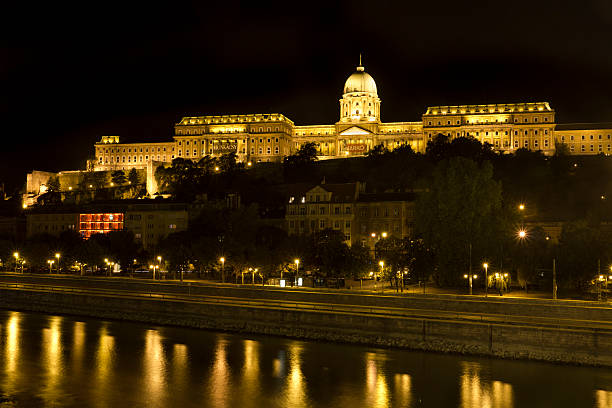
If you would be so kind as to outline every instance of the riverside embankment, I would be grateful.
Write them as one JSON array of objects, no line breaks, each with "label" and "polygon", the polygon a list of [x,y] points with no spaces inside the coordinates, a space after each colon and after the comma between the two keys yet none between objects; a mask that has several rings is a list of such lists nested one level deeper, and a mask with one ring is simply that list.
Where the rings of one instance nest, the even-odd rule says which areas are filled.
[{"label": "riverside embankment", "polygon": [[381,296],[343,292],[197,284],[154,283],[143,280],[23,276],[8,274],[0,276],[0,308],[67,314],[239,332],[277,335],[297,338],[344,342],[444,352],[449,352],[594,365],[612,366],[612,309],[610,305],[588,302],[431,295],[391,295]]}]

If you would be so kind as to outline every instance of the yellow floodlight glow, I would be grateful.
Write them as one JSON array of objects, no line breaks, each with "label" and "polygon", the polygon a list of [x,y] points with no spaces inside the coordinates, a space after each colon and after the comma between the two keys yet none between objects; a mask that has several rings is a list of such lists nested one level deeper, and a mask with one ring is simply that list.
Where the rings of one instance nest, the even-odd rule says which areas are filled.
[{"label": "yellow floodlight glow", "polygon": [[384,232],[381,234],[383,238],[386,238],[388,234],[386,233],[388,232]]},{"label": "yellow floodlight glow", "polygon": [[384,261],[380,261],[379,264],[381,267],[384,267]]},{"label": "yellow floodlight glow", "polygon": [[222,264],[223,263],[225,262],[225,259],[226,258],[223,257],[219,258],[219,260]]},{"label": "yellow floodlight glow", "polygon": [[489,264],[488,266],[488,263],[484,262],[486,263],[483,263],[483,266],[485,269],[488,268]]},{"label": "yellow floodlight glow", "polygon": [[519,209],[519,210],[523,211],[525,209],[525,205],[521,203],[521,205],[520,203],[518,207]]},{"label": "yellow floodlight glow", "polygon": [[527,234],[525,230],[519,230],[517,234],[519,238],[524,239],[522,238],[526,238]]}]

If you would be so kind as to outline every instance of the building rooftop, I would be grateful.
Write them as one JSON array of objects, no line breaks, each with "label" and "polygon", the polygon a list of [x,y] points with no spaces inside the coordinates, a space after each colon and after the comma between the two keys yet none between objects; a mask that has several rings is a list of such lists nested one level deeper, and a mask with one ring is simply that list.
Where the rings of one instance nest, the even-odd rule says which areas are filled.
[{"label": "building rooftop", "polygon": [[566,131],[575,130],[596,130],[601,129],[612,130],[612,122],[597,122],[595,123],[577,123],[557,124],[555,130],[557,131],[561,131],[568,130]]},{"label": "building rooftop", "polygon": [[464,114],[484,114],[499,113],[549,111],[553,112],[548,102],[536,102],[532,103],[518,103],[496,104],[466,105],[456,105],[436,106],[428,107],[426,113],[423,115],[441,115]]}]

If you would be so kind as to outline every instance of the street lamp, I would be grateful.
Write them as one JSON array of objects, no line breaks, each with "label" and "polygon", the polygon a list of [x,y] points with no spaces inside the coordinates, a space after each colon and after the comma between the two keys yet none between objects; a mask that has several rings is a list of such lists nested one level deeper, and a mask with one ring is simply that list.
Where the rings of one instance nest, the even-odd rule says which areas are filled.
[{"label": "street lamp", "polygon": [[478,275],[474,274],[475,275],[469,274],[464,274],[464,278],[467,279],[468,279],[469,285],[469,294],[472,295],[473,293],[473,280],[477,279]]},{"label": "street lamp", "polygon": [[49,272],[51,275],[52,271],[52,264],[56,261],[52,260],[47,260],[47,262],[49,265]]},{"label": "street lamp", "polygon": [[383,237],[381,238],[387,238],[388,235],[387,232],[382,232],[381,236]]},{"label": "street lamp", "polygon": [[[379,261],[380,271],[381,269],[381,275],[382,277],[384,266],[384,261],[380,260],[382,261]],[[375,282],[375,292],[377,288],[377,277],[376,274],[374,278]]]},{"label": "street lamp", "polygon": [[488,295],[488,263],[484,262],[486,263],[483,263],[483,266],[485,270],[485,297],[489,296]]},{"label": "street lamp", "polygon": [[19,258],[19,254],[18,252],[14,252],[13,256],[15,257],[15,273],[17,273],[17,266]]},{"label": "street lamp", "polygon": [[526,206],[522,203],[520,204],[519,204],[518,208],[520,211],[524,211],[525,207]]},{"label": "street lamp", "polygon": [[224,283],[224,269],[225,259],[226,258],[222,257],[221,256],[220,261],[222,265],[222,283]]},{"label": "street lamp", "polygon": [[517,236],[521,239],[522,239],[526,238],[527,234],[527,232],[523,229],[522,229],[517,232]]},{"label": "street lamp", "polygon": [[57,260],[57,266],[58,274],[61,273],[60,264],[60,253],[57,253],[56,252],[55,257]]},{"label": "street lamp", "polygon": [[157,266],[152,264],[148,266],[150,267],[149,268],[153,270],[153,274],[152,277],[154,281],[155,279],[155,273]]},{"label": "street lamp", "polygon": [[297,285],[299,277],[299,265],[300,261],[299,259],[295,259],[294,262],[296,265],[296,285]]}]

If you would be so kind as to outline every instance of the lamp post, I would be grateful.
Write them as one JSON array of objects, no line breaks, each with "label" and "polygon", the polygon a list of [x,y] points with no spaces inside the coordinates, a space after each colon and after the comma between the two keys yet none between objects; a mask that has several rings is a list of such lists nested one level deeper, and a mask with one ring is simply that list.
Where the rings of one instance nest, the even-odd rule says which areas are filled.
[{"label": "lamp post", "polygon": [[295,259],[294,262],[296,265],[296,279],[295,283],[297,287],[297,285],[299,280],[299,265],[300,261],[299,259]]},{"label": "lamp post", "polygon": [[55,257],[57,260],[57,269],[59,275],[61,273],[60,264],[60,255],[61,257],[60,253],[56,253],[55,256]]},{"label": "lamp post", "polygon": [[485,270],[485,297],[488,297],[488,263],[484,262],[486,263],[483,263],[483,266]]},{"label": "lamp post", "polygon": [[478,275],[474,274],[475,275],[469,274],[464,274],[464,278],[467,279],[468,279],[469,285],[469,294],[472,295],[473,293],[473,279],[477,279]]},{"label": "lamp post", "polygon": [[161,275],[161,271],[160,269],[162,258],[161,256],[157,256],[156,258],[158,263],[157,265],[157,269],[159,273],[159,275]]},{"label": "lamp post", "polygon": [[[381,271],[381,275],[382,277],[384,266],[384,261],[380,260],[382,261],[379,261],[380,271]],[[377,289],[377,277],[375,274],[374,278],[375,282],[375,292]],[[383,291],[384,293],[384,288]]]},{"label": "lamp post", "polygon": [[47,262],[49,265],[49,272],[51,275],[52,271],[52,264],[56,261],[52,260],[47,260]]},{"label": "lamp post", "polygon": [[222,257],[221,256],[220,261],[222,265],[222,283],[224,283],[224,269],[225,259],[226,258]]},{"label": "lamp post", "polygon": [[17,267],[19,258],[19,254],[18,252],[14,252],[13,257],[14,255],[15,261],[15,273],[17,273]]}]

